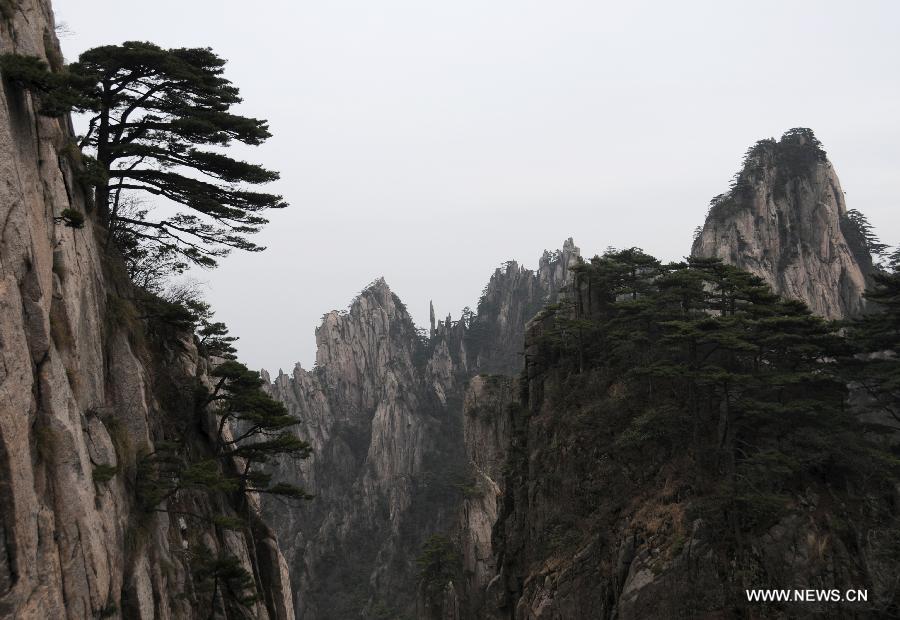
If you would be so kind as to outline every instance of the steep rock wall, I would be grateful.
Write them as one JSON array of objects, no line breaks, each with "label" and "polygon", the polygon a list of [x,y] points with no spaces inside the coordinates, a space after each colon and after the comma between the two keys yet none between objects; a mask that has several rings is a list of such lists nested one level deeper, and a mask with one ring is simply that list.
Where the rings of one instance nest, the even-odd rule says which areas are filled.
[{"label": "steep rock wall", "polygon": [[470,382],[465,396],[463,412],[465,447],[470,470],[470,482],[459,508],[453,539],[461,557],[463,581],[460,590],[464,595],[458,605],[456,614],[447,614],[446,604],[443,609],[445,617],[462,618],[490,617],[498,606],[495,593],[492,588],[498,571],[494,549],[493,529],[498,517],[504,490],[507,451],[511,437],[511,418],[517,402],[517,380],[497,375],[477,375]]},{"label": "steep rock wall", "polygon": [[539,260],[536,271],[526,268],[513,261],[509,261],[501,268],[497,268],[484,289],[477,308],[477,313],[467,327],[466,336],[470,351],[468,365],[474,373],[516,375],[523,368],[523,357],[525,325],[548,303],[554,303],[570,278],[569,268],[576,264],[580,257],[580,250],[569,237],[563,244],[562,249],[554,252],[545,251]]},{"label": "steep rock wall", "polygon": [[[148,323],[135,317],[132,287],[103,248],[103,231],[89,212],[83,229],[68,228],[56,219],[67,208],[88,212],[85,196],[77,179],[79,170],[68,119],[38,116],[32,95],[4,79],[0,96],[0,492],[0,616],[25,619],[118,617],[137,618],[209,617],[211,609],[197,598],[190,568],[194,542],[236,555],[260,587],[261,600],[251,608],[257,618],[287,618],[293,615],[286,571],[276,544],[262,523],[256,524],[254,541],[234,533],[198,530],[193,523],[164,514],[148,514],[138,509],[134,485],[138,454],[151,451],[173,416],[191,413],[193,386],[206,382],[211,362],[199,354],[192,335],[182,332],[148,333]],[[62,58],[56,41],[51,5],[45,0],[16,0],[2,3],[0,14],[0,52],[39,56],[58,68]],[[202,503],[180,507],[210,514],[234,514],[232,506]],[[197,446],[205,443],[200,430],[193,436]]]},{"label": "steep rock wall", "polygon": [[440,354],[424,369],[425,348],[404,308],[381,279],[361,293],[348,313],[329,312],[317,332],[317,367],[310,372],[296,366],[292,376],[278,375],[270,391],[303,421],[298,434],[312,443],[314,456],[297,471],[293,463],[282,463],[279,474],[299,480],[316,499],[289,514],[273,503],[266,505],[266,514],[279,533],[297,590],[296,607],[298,618],[345,618],[364,609],[406,614],[415,598],[415,559],[425,531],[448,529],[450,518],[441,499],[453,491],[454,477],[462,467],[461,428],[449,412],[448,393],[455,392],[448,356]]}]

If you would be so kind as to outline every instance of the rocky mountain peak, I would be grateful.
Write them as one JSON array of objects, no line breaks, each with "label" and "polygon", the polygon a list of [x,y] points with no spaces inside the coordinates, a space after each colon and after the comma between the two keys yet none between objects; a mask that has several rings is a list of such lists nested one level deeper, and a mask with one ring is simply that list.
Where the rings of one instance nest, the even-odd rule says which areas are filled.
[{"label": "rocky mountain peak", "polygon": [[296,367],[292,376],[281,374],[265,388],[302,421],[295,430],[314,447],[312,459],[302,464],[280,463],[278,474],[303,485],[317,499],[289,514],[277,503],[264,500],[265,511],[283,541],[297,596],[295,603],[300,617],[334,618],[358,614],[361,608],[412,615],[419,602],[416,559],[429,537],[438,534],[452,535],[466,551],[463,560],[468,582],[458,588],[459,604],[476,607],[492,574],[491,529],[497,513],[502,458],[508,430],[502,413],[514,392],[508,381],[475,379],[476,373],[518,373],[521,368],[524,326],[569,280],[568,268],[578,260],[579,250],[570,238],[558,252],[545,252],[536,271],[511,261],[496,269],[484,290],[476,312],[465,310],[460,320],[438,319],[431,304],[429,334],[417,330],[404,305],[381,277],[365,288],[345,311],[327,312],[317,332],[316,368],[310,371]]},{"label": "rocky mountain peak", "polygon": [[839,180],[821,144],[810,129],[797,128],[786,132],[779,140],[769,139],[759,141],[748,150],[741,169],[735,177],[728,192],[716,196],[711,202],[706,221],[694,240],[691,255],[697,257],[717,257],[760,276],[779,294],[804,301],[814,313],[829,318],[839,318],[861,313],[866,281],[872,262],[862,237],[847,216],[847,208]]},{"label": "rocky mountain peak", "polygon": [[548,290],[559,291],[569,280],[570,274],[569,269],[576,264],[581,255],[580,250],[574,243],[573,238],[570,237],[564,241],[561,251],[552,252],[545,251],[540,259],[537,273],[543,288]]},{"label": "rocky mountain peak", "polygon": [[375,296],[384,299],[391,294],[390,288],[383,276],[380,276],[373,281],[362,291],[361,296]]},{"label": "rocky mountain peak", "polygon": [[383,277],[379,277],[366,286],[352,301],[348,310],[344,311],[333,310],[325,316],[342,316],[348,314],[360,317],[370,313],[375,309],[379,309],[393,316],[402,317],[408,317],[405,307],[391,290],[389,286]]}]

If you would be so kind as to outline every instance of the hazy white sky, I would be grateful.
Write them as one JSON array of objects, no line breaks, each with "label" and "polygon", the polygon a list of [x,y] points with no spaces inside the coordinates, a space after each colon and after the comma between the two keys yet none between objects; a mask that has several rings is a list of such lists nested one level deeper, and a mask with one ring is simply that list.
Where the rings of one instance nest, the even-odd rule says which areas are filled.
[{"label": "hazy white sky", "polygon": [[493,268],[509,258],[533,267],[543,248],[555,249],[570,235],[587,255],[613,246],[637,245],[665,259],[687,254],[693,229],[702,222],[710,198],[724,190],[749,145],[799,125],[813,128],[829,153],[847,193],[848,206],[865,212],[886,243],[900,243],[897,174],[900,164],[900,3],[892,1],[618,2],[548,0],[271,0],[264,2],[225,0],[54,0],[57,16],[71,31],[61,42],[69,61],[89,46],[146,39],[164,46],[208,46],[230,61],[226,74],[243,92],[242,113],[269,119],[274,138],[242,155],[283,173],[275,188],[292,204],[288,210],[270,213],[271,225],[255,240],[269,248],[260,254],[233,254],[217,270],[200,274],[219,318],[238,336],[240,357],[252,367],[289,370],[296,360],[308,367],[314,358],[314,330],[325,310],[344,307],[369,282],[382,274],[423,326],[431,298],[440,316],[474,304]]}]

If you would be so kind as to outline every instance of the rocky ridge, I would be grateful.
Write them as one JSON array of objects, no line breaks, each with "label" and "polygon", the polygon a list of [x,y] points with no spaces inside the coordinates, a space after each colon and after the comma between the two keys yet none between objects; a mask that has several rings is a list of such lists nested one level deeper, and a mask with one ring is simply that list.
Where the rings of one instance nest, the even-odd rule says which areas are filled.
[{"label": "rocky ridge", "polygon": [[[552,316],[530,324],[527,337],[527,363],[522,386],[509,418],[510,447],[502,501],[493,537],[497,576],[489,589],[487,605],[479,614],[459,617],[496,617],[521,619],[726,617],[745,615],[752,618],[864,618],[884,612],[888,617],[896,604],[897,555],[889,542],[892,521],[884,516],[895,499],[875,492],[866,499],[871,507],[860,511],[853,492],[824,490],[812,484],[796,492],[785,515],[764,530],[744,534],[743,549],[722,551],[721,533],[714,530],[699,508],[707,500],[699,490],[698,471],[709,467],[675,450],[667,455],[650,442],[623,458],[616,455],[615,442],[628,431],[628,423],[613,413],[624,405],[614,380],[608,390],[587,387],[611,383],[598,369],[575,376],[557,360],[546,357],[539,342],[554,327]],[[748,605],[743,590],[749,588],[812,588],[844,592],[855,587],[868,590],[869,602],[861,606],[833,604]],[[574,294],[577,302],[585,291]]]},{"label": "rocky ridge", "polygon": [[[255,618],[293,618],[292,599],[284,562],[272,535],[257,518],[253,536],[198,526],[193,519],[141,510],[135,488],[139,456],[150,452],[171,428],[187,427],[187,449],[204,449],[209,420],[195,420],[192,404],[195,385],[208,383],[212,361],[200,353],[192,333],[150,325],[136,313],[133,288],[114,258],[104,251],[104,235],[79,180],[80,164],[69,119],[40,116],[31,94],[4,79],[0,93],[0,497],[0,616],[24,619],[67,618],[176,618],[209,617],[210,608],[199,601],[193,569],[197,545],[233,555],[255,580],[260,599],[249,608]],[[52,8],[47,0],[17,0],[0,5],[0,52],[38,56],[57,69],[63,61],[55,35]],[[234,505],[186,499],[177,509],[209,515],[235,515]],[[65,208],[86,214],[83,228],[66,227],[60,217]]]},{"label": "rocky ridge", "polygon": [[[297,366],[290,375],[278,373],[268,390],[302,420],[297,434],[313,443],[314,456],[304,464],[279,463],[278,474],[305,486],[317,498],[300,509],[287,512],[274,502],[265,504],[265,516],[276,529],[291,570],[298,618],[341,618],[352,614],[439,615],[452,608],[466,618],[483,605],[486,589],[495,574],[491,538],[502,482],[502,468],[508,436],[505,409],[512,400],[512,384],[497,373],[516,374],[520,366],[525,323],[544,305],[555,300],[580,252],[570,238],[559,253],[544,253],[535,272],[510,261],[493,273],[475,312],[465,310],[460,320],[433,321],[428,335],[418,332],[402,303],[382,279],[367,287],[346,312],[329,312],[316,332],[316,367],[309,371]],[[447,535],[461,551],[458,577],[437,601],[421,592],[416,560],[429,537]]]}]

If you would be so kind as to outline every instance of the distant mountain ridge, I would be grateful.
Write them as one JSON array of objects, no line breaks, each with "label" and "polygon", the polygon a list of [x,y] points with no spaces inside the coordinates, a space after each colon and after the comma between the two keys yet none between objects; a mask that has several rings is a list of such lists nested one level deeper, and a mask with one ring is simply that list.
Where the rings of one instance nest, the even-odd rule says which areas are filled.
[{"label": "distant mountain ridge", "polygon": [[[829,466],[850,442],[866,443],[865,408],[854,404],[853,389],[832,401],[832,414],[818,431],[811,427],[824,416],[822,404],[812,402],[826,392],[797,386],[828,375],[819,357],[810,376],[791,384],[791,364],[774,374],[767,390],[756,389],[748,374],[769,372],[781,362],[778,338],[809,318],[802,309],[766,311],[737,317],[735,323],[714,305],[690,317],[691,296],[669,298],[675,320],[651,320],[653,305],[640,306],[641,293],[620,294],[611,304],[591,278],[604,282],[616,265],[587,265],[570,291],[571,307],[550,309],[529,324],[526,336],[526,367],[507,421],[510,439],[502,505],[493,539],[498,576],[489,589],[491,608],[478,616],[523,619],[589,618],[618,619],[701,617],[706,618],[855,618],[896,616],[898,555],[884,540],[896,527],[893,484],[872,473],[884,470],[881,461],[854,460],[843,472],[856,483],[839,480]],[[718,258],[759,276],[783,297],[805,302],[813,313],[831,320],[859,315],[865,309],[862,295],[873,266],[864,235],[850,219],[837,176],[811,130],[791,130],[778,141],[765,140],[752,147],[729,192],[716,197],[692,248],[693,258]],[[867,604],[811,603],[748,603],[746,588],[867,589]],[[780,480],[771,496],[747,482],[729,526],[716,530],[714,505],[751,475],[754,467],[763,481]],[[709,383],[692,383],[692,373],[714,373],[725,368],[726,386],[710,390]],[[799,363],[804,348],[817,346],[811,333],[786,346],[791,363]],[[737,476],[710,456],[735,453],[749,465]],[[744,349],[748,361],[732,365],[744,336],[763,326],[756,341]],[[576,336],[581,330],[597,335],[587,363]],[[726,450],[729,430],[743,424],[744,437]],[[747,526],[739,527],[736,514],[768,516]],[[737,324],[734,342],[714,334]],[[768,302],[749,293],[738,305]],[[623,343],[639,331],[631,357]],[[718,272],[715,264],[697,259],[698,268]],[[679,350],[671,367],[657,359]],[[822,460],[823,468],[809,467],[803,459]],[[617,313],[612,307],[622,302],[635,306]],[[743,420],[729,423],[733,406]],[[712,363],[721,347],[730,353]],[[723,285],[739,288],[741,277]],[[766,324],[765,312],[778,318]],[[676,279],[666,281],[677,292]]]}]

